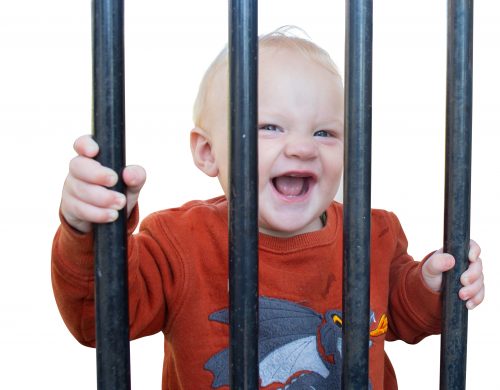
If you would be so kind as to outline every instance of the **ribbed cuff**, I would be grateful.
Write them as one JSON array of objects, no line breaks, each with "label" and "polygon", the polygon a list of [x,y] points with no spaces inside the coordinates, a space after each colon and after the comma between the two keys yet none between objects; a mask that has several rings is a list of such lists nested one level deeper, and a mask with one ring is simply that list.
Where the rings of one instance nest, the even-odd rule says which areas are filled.
[{"label": "ribbed cuff", "polygon": [[[66,220],[59,210],[59,217],[61,222],[61,226],[56,234],[56,239],[54,245],[54,250],[60,260],[68,271],[75,275],[93,276],[94,252],[94,232],[83,233],[72,227]],[[127,235],[130,237],[137,227],[139,220],[139,210],[137,205],[133,210],[127,222]]]}]

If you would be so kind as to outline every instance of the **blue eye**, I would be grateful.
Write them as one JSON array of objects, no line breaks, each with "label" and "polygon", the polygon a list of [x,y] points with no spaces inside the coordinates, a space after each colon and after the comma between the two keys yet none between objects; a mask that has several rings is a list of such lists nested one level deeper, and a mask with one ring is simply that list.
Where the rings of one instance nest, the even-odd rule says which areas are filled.
[{"label": "blue eye", "polygon": [[264,130],[273,132],[278,131],[281,129],[277,126],[272,124],[264,124],[259,126],[259,130]]},{"label": "blue eye", "polygon": [[329,134],[331,133],[325,130],[319,130],[314,133],[314,136],[323,137],[331,137],[332,135],[333,134]]}]

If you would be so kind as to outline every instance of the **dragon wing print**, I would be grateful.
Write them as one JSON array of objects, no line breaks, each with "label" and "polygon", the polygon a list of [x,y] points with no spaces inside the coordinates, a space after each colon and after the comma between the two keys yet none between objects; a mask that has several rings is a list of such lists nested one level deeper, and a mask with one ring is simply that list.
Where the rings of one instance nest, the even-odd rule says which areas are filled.
[{"label": "dragon wing print", "polygon": [[[266,386],[274,382],[285,383],[292,377],[304,372],[316,373],[325,378],[329,373],[329,369],[318,354],[316,337],[318,328],[322,324],[323,317],[309,308],[285,300],[263,297],[259,297],[259,372],[262,386]],[[227,348],[208,359],[204,369],[211,371],[215,377],[211,387],[215,388],[230,384],[229,383],[228,350]],[[214,321],[229,324],[229,314],[227,308],[210,315],[209,319]]]},{"label": "dragon wing print", "polygon": [[[342,312],[338,310],[329,310],[323,316],[304,306],[284,300],[265,297],[260,297],[259,302],[259,364],[260,386],[265,387],[272,385],[273,390],[277,386],[291,390],[313,389],[320,390],[338,390],[341,386],[342,352]],[[212,388],[216,388],[229,385],[229,351],[227,347],[211,357],[205,365],[205,369],[211,371],[214,376]],[[377,325],[375,312],[370,312],[370,324],[376,323],[376,328],[370,331],[371,338],[380,336],[386,333],[388,328],[388,317],[383,313]],[[210,315],[208,319],[229,325],[229,316],[228,309],[224,309]],[[370,347],[373,343],[370,338]]]},{"label": "dragon wing print", "polygon": [[325,378],[329,375],[329,369],[326,367],[317,351],[317,343],[316,336],[309,336],[289,343],[267,355],[259,364],[259,370],[262,386],[266,386],[276,382],[279,383],[286,383],[299,373],[308,373],[315,372]]}]

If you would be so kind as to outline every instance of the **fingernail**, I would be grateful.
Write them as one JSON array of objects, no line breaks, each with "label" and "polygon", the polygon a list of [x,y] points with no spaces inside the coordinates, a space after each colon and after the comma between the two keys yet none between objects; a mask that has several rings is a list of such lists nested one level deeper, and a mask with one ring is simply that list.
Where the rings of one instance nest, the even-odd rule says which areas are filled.
[{"label": "fingernail", "polygon": [[91,142],[88,146],[88,152],[92,154],[97,153],[99,148],[98,147],[97,143],[93,142]]},{"label": "fingernail", "polygon": [[112,185],[116,184],[117,178],[115,174],[113,173],[108,175],[107,174],[106,180],[109,186],[114,186]]},{"label": "fingernail", "polygon": [[468,310],[472,310],[475,306],[473,302],[469,301],[466,304],[466,306]]},{"label": "fingernail", "polygon": [[109,217],[109,221],[111,222],[116,220],[118,217],[118,211],[114,210],[109,210],[108,213]]},{"label": "fingernail", "polygon": [[121,195],[117,195],[114,202],[114,206],[120,209],[124,207],[126,203],[126,199],[124,195],[120,194]]},{"label": "fingernail", "polygon": [[470,248],[468,254],[468,259],[471,260],[475,260],[477,259],[479,254],[478,253],[474,248]]}]

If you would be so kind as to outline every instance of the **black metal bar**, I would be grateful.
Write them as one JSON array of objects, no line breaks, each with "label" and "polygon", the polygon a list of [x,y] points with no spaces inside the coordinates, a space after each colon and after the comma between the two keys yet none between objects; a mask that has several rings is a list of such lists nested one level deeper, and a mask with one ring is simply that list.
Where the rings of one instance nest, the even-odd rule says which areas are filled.
[{"label": "black metal bar", "polygon": [[472,96],[473,0],[448,0],[447,92],[446,125],[446,154],[444,236],[444,251],[453,255],[456,261],[455,267],[444,275],[443,288],[443,296],[440,389],[452,390],[465,389],[466,385],[467,324],[468,316],[465,304],[458,296],[458,292],[461,287],[460,276],[467,269],[470,234],[471,163],[472,123]]},{"label": "black metal bar", "polygon": [[[128,308],[127,259],[126,212],[122,209],[116,222],[108,224],[96,224],[94,228],[95,232],[95,280],[96,302],[96,335],[97,387],[101,390],[121,390],[130,389],[130,364]],[[124,193],[125,189],[121,176],[125,161],[125,126],[124,83],[123,0],[93,0],[92,7],[93,41],[93,118],[94,136],[100,148],[97,159],[100,163],[113,169],[119,174],[120,180],[113,189]]]},{"label": "black metal bar", "polygon": [[230,389],[244,389],[253,390],[259,388],[258,353],[258,226],[257,217],[258,209],[257,140],[258,116],[257,105],[258,49],[257,16],[257,0],[230,0],[229,31],[229,77],[230,91],[229,128],[231,150],[230,155],[229,246],[230,332]]},{"label": "black metal bar", "polygon": [[372,96],[372,1],[362,0],[347,0],[346,5],[346,39],[345,92],[344,203],[343,242],[344,247],[343,274],[343,354],[342,389],[368,389],[369,383],[368,377],[369,321],[370,272],[371,156],[371,118]]}]

